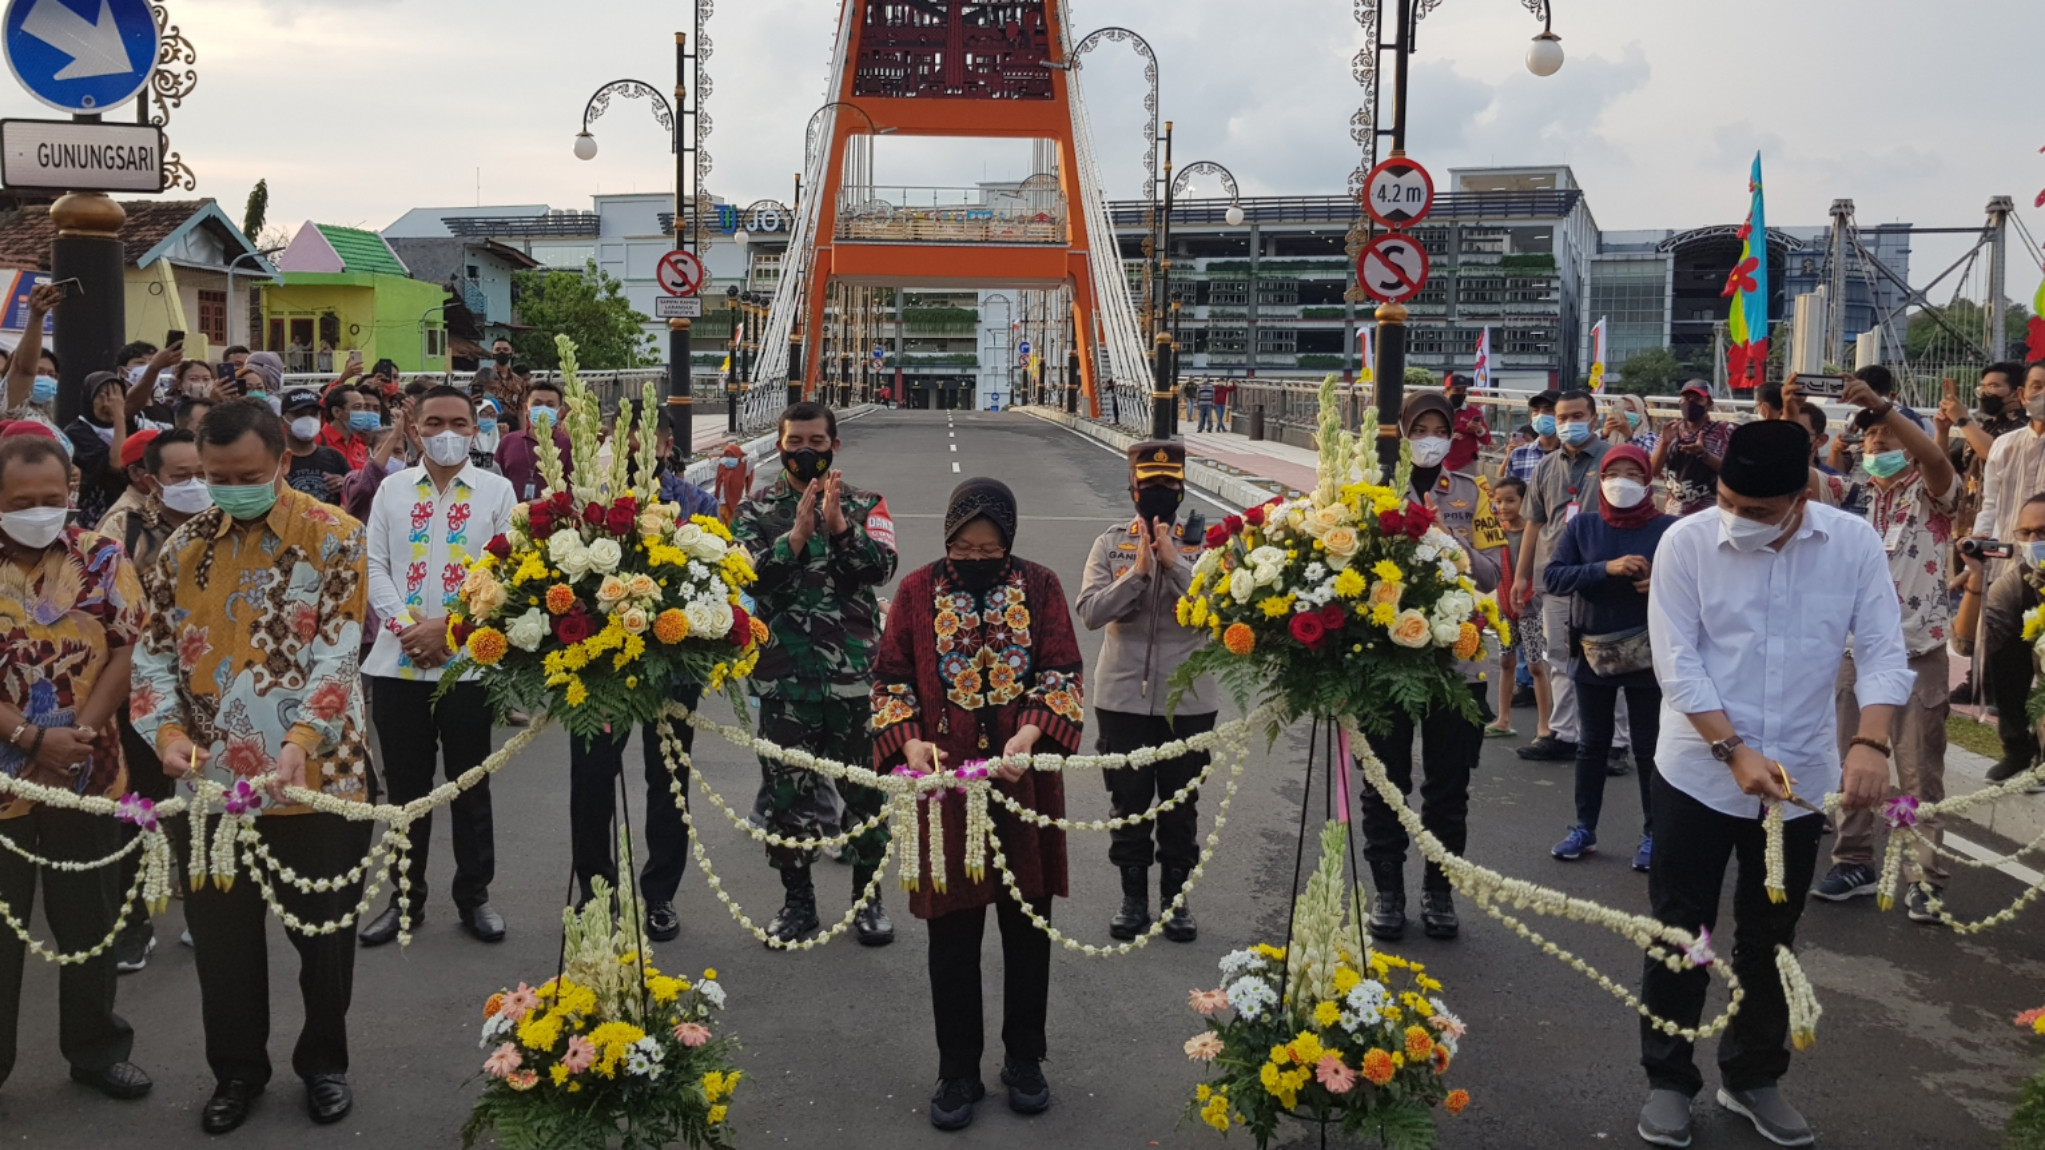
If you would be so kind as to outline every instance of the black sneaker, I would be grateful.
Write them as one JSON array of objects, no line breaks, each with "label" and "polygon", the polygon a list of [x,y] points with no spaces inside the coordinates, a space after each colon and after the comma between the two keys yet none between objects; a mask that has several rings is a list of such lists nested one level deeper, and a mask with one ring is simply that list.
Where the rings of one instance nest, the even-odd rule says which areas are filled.
[{"label": "black sneaker", "polygon": [[1837,864],[1809,891],[1812,897],[1837,902],[1876,894],[1879,880],[1878,874],[1872,866],[1861,864]]},{"label": "black sneaker", "polygon": [[113,949],[115,957],[115,966],[118,973],[127,974],[138,972],[146,968],[150,956],[157,945],[152,924],[148,918],[141,918],[138,923],[132,920],[116,939]]},{"label": "black sneaker", "polygon": [[1932,907],[1933,899],[1943,901],[1944,890],[1941,886],[1920,882],[1911,884],[1905,894],[1906,915],[1910,921],[1930,925],[1937,925],[1941,923],[1939,915]]},{"label": "black sneaker", "polygon": [[1606,773],[1608,777],[1620,777],[1628,774],[1631,769],[1631,760],[1629,752],[1623,749],[1615,749],[1608,753],[1606,761]]},{"label": "black sneaker", "polygon": [[1051,1102],[1051,1092],[1038,1061],[1011,1059],[1006,1061],[1000,1076],[1001,1082],[1008,1087],[1008,1100],[1011,1109],[1019,1114],[1032,1115],[1047,1110]]},{"label": "black sneaker", "polygon": [[1985,773],[1988,781],[1998,783],[2005,782],[2030,769],[2033,764],[2031,759],[2006,754]]},{"label": "black sneaker", "polygon": [[1556,738],[1551,734],[1537,737],[1527,745],[1518,749],[1516,753],[1521,759],[1531,761],[1566,761],[1573,762],[1576,756],[1577,748],[1575,742],[1565,742]]},{"label": "black sneaker", "polygon": [[933,1126],[940,1130],[951,1131],[962,1130],[974,1121],[974,1104],[985,1097],[986,1091],[983,1083],[977,1078],[971,1079],[942,1079],[931,1101],[930,1119]]}]

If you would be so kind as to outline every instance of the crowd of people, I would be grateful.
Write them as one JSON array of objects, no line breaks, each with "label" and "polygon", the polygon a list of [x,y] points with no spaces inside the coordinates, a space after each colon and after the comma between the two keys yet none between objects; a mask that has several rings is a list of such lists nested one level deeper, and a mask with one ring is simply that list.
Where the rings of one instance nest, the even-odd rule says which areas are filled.
[{"label": "crowd of people", "polygon": [[[1720,1050],[1722,1103],[1786,1146],[1810,1142],[1809,1128],[1777,1087],[1788,1066],[1788,1010],[1771,954],[1792,941],[1804,900],[1774,905],[1763,895],[1763,803],[1788,803],[1787,881],[1831,901],[1873,893],[1877,803],[1895,793],[1934,803],[1944,794],[1945,722],[1954,697],[1994,703],[2006,752],[1992,778],[2029,770],[2040,748],[2024,710],[2034,671],[2021,617],[2045,597],[2045,364],[1990,366],[1971,412],[1951,393],[1928,421],[1896,401],[1888,372],[1864,369],[1838,398],[1854,415],[1839,427],[1795,383],[1763,389],[1752,422],[1717,420],[1708,386],[1684,386],[1681,417],[1654,428],[1639,398],[1544,392],[1488,471],[1493,433],[1464,376],[1406,398],[1398,429],[1411,448],[1410,499],[1429,505],[1471,556],[1471,578],[1518,620],[1511,648],[1461,667],[1477,711],[1445,707],[1369,739],[1395,788],[1417,792],[1423,826],[1453,853],[1468,843],[1469,781],[1487,736],[1511,736],[1514,706],[1533,704],[1538,725],[1521,758],[1574,764],[1573,818],[1552,855],[1573,863],[1595,855],[1607,778],[1635,773],[1643,824],[1632,858],[1657,919],[1688,931],[1716,925],[1725,870],[1736,859],[1734,963],[1748,994]],[[39,288],[7,373],[0,482],[0,772],[82,795],[168,797],[180,778],[274,776],[339,799],[409,802],[484,760],[498,719],[473,680],[428,703],[453,656],[445,626],[470,559],[542,490],[539,435],[568,457],[563,390],[520,369],[508,343],[465,385],[412,380],[351,354],[337,379],[302,386],[274,354],[231,349],[220,364],[185,364],[179,347],[132,346],[85,380],[84,412],[60,428],[41,321],[62,299]],[[1204,534],[1186,495],[1185,445],[1143,442],[1128,451],[1131,516],[1096,538],[1072,601],[1053,571],[1017,555],[1017,496],[998,479],[969,479],[950,496],[941,559],[903,574],[887,499],[847,481],[835,412],[798,402],[777,422],[778,466],[756,484],[744,451],[726,446],[708,487],[687,480],[662,430],[659,496],[691,515],[720,516],[756,561],[749,607],[771,632],[752,682],[764,737],[823,757],[919,773],[995,756],[1082,749],[1089,678],[1100,751],[1131,751],[1214,729],[1219,698],[1203,681],[1170,707],[1169,673],[1206,639],[1175,619]],[[993,814],[1013,885],[965,870],[963,807],[934,802],[918,817],[943,819],[945,885],[920,884],[909,908],[925,925],[940,1074],[930,1120],[958,1130],[983,1098],[980,945],[991,905],[1005,961],[1002,1081],[1017,1112],[1042,1112],[1051,902],[1068,891],[1064,833]],[[215,1091],[201,1113],[207,1132],[235,1130],[269,1082],[266,905],[255,883],[183,893]],[[58,948],[84,952],[115,930],[134,871],[66,866],[111,855],[137,828],[15,799],[0,811],[0,901],[24,915],[38,884]],[[785,839],[842,841],[859,944],[886,946],[896,933],[873,881],[890,839],[880,792],[762,758],[752,821]],[[357,948],[391,942],[406,927],[396,897],[351,933],[292,931],[306,1016],[291,1060],[315,1123],[349,1113],[347,1018]],[[114,1005],[116,974],[145,968],[156,940],[134,906],[113,948],[62,969],[59,1046],[77,1079],[121,1099],[150,1090]],[[1197,794],[1167,814],[1115,830],[1107,853],[1123,893],[1111,936],[1199,937],[1185,889],[1196,861]],[[612,839],[629,730],[570,742],[570,852],[582,899],[616,875]],[[688,841],[654,730],[642,730],[646,932],[671,940]],[[344,875],[369,852],[371,825],[269,796],[258,823],[267,858],[304,876]],[[489,900],[496,864],[488,781],[449,803],[456,920],[485,944],[511,929]],[[1691,1099],[1702,1086],[1690,1043],[1643,1022],[1642,1061],[1652,1087],[1639,1132],[1656,1145],[1688,1145]],[[1368,786],[1361,814],[1373,936],[1396,941],[1407,930],[1406,829]],[[820,931],[814,850],[775,845],[765,853],[784,890],[768,944],[787,947]],[[1190,755],[1106,774],[1111,810],[1136,815],[1188,786],[1208,760]],[[1642,1000],[1657,1017],[1695,1026],[1707,977],[1648,961]],[[334,921],[361,898],[361,881],[275,889],[299,922]],[[995,782],[1012,801],[1055,819],[1066,811],[1062,775],[1003,767]],[[0,1081],[12,1067],[23,944],[0,937]],[[1947,876],[1928,846],[1904,865],[1910,918],[1935,923]],[[1460,933],[1448,876],[1429,863],[1420,882],[1419,926],[1436,940]],[[412,830],[410,922],[430,914],[426,820]],[[1077,628],[1104,632],[1101,656],[1085,668]],[[1849,808],[1832,828],[1814,801],[1834,791]],[[1974,663],[1966,684],[1950,690],[1948,651]],[[1815,876],[1822,834],[1836,830],[1829,871]]]}]

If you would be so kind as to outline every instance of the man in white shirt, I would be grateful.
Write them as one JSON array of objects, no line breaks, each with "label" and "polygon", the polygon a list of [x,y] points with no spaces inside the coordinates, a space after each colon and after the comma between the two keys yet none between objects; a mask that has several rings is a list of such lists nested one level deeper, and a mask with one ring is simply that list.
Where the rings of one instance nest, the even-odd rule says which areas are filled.
[{"label": "man in white shirt", "polygon": [[[492,717],[483,686],[465,679],[434,705],[441,669],[453,656],[446,630],[470,561],[508,529],[516,499],[510,481],[474,466],[470,452],[477,428],[474,404],[465,392],[441,385],[423,394],[414,413],[424,451],[421,464],[393,474],[377,489],[368,522],[368,597],[381,626],[361,672],[371,685],[371,712],[381,743],[384,778],[392,802],[402,804],[424,796],[433,786],[436,757],[450,782],[487,757],[491,748]],[[452,893],[462,925],[482,942],[502,941],[505,921],[488,903],[488,887],[494,875],[494,836],[489,782],[487,778],[449,804],[456,869]],[[412,923],[423,919],[431,815],[416,822],[409,865]],[[360,931],[362,945],[378,946],[398,936],[400,919],[395,889],[392,904]]]},{"label": "man in white shirt", "polygon": [[[1790,1065],[1788,1011],[1775,960],[1776,948],[1791,946],[1805,899],[1771,902],[1765,891],[1764,805],[1785,802],[1784,881],[1789,892],[1807,889],[1815,868],[1823,819],[1807,806],[1841,790],[1851,810],[1880,800],[1888,782],[1889,732],[1915,681],[1906,656],[1898,600],[1881,540],[1860,518],[1808,501],[1808,434],[1793,422],[1767,421],[1742,425],[1731,438],[1719,474],[1717,514],[1688,516],[1664,536],[1655,556],[1649,627],[1664,709],[1654,785],[1655,837],[1649,884],[1655,918],[1691,932],[1716,926],[1727,862],[1737,854],[1732,961],[1746,996],[1719,1045],[1720,1101],[1778,1145],[1809,1145],[1810,1127],[1776,1087]],[[1637,1129],[1652,1144],[1680,1147],[1690,1144],[1690,1101],[1703,1086],[1690,1043],[1642,1019],[1642,1061],[1652,1088]],[[1710,976],[1700,965],[1676,971],[1649,957],[1641,997],[1652,1016],[1694,1028],[1701,1018]],[[1832,689],[1849,640],[1855,648],[1859,724],[1842,767]]]},{"label": "man in white shirt", "polygon": [[2045,359],[2028,364],[2019,398],[2026,410],[2028,425],[1994,439],[1983,471],[1980,509],[1975,518],[1973,532],[1978,537],[2002,540],[2011,539],[2018,510],[2029,496],[2045,489]]}]

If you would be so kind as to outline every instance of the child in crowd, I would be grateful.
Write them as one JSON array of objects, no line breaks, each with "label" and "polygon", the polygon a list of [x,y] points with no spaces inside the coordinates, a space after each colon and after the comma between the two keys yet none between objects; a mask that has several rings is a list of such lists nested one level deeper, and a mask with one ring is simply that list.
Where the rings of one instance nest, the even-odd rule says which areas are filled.
[{"label": "child in crowd", "polygon": [[[1512,642],[1505,647],[1501,654],[1498,688],[1497,718],[1485,727],[1486,738],[1504,738],[1516,736],[1511,717],[1515,684],[1516,653],[1522,643],[1517,619],[1508,596],[1501,599],[1500,606],[1510,621]],[[1511,548],[1524,532],[1525,524],[1520,512],[1528,487],[1523,480],[1513,477],[1492,480],[1492,503],[1507,540],[1507,564],[1512,562]]]}]

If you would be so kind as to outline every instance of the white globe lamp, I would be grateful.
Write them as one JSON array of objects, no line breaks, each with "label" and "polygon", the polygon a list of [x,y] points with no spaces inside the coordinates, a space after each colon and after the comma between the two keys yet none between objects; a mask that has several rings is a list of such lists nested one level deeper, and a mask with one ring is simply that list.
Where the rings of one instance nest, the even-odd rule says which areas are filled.
[{"label": "white globe lamp", "polygon": [[1553,76],[1564,64],[1564,53],[1558,36],[1551,31],[1545,31],[1535,36],[1527,52],[1526,61],[1529,70],[1535,75],[1541,77]]},{"label": "white globe lamp", "polygon": [[577,134],[573,147],[574,154],[579,159],[586,161],[593,159],[597,155],[598,149],[597,144],[592,134],[585,130]]},{"label": "white globe lamp", "polygon": [[1225,220],[1229,226],[1240,226],[1246,217],[1239,205],[1232,204],[1226,211]]}]

